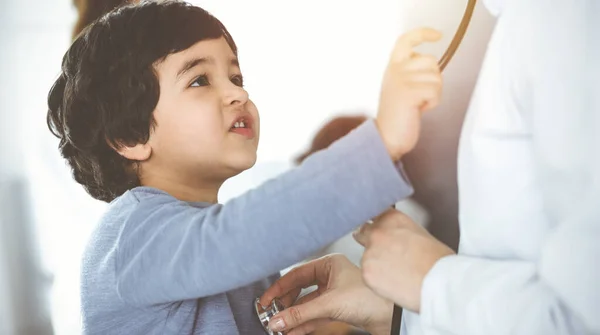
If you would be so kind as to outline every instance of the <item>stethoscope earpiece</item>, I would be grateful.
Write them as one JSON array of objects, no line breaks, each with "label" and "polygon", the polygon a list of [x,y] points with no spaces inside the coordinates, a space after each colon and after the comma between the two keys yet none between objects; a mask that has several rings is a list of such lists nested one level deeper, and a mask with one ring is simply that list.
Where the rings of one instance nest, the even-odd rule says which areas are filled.
[{"label": "stethoscope earpiece", "polygon": [[272,335],[283,335],[283,332],[274,332],[269,329],[268,325],[271,318],[275,316],[279,312],[284,310],[283,304],[276,298],[272,301],[270,306],[264,307],[260,304],[260,300],[258,297],[255,301],[255,310],[258,318],[263,327],[267,334]]}]

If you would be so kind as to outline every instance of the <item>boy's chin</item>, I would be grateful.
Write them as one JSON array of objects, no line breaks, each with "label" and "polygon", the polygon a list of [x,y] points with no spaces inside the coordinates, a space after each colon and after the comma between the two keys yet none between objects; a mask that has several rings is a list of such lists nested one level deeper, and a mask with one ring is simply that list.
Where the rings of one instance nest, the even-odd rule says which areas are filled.
[{"label": "boy's chin", "polygon": [[239,174],[251,168],[255,165],[257,158],[256,153],[252,154],[254,155],[241,155],[231,160],[229,165],[230,169],[234,172],[234,176],[235,175]]}]

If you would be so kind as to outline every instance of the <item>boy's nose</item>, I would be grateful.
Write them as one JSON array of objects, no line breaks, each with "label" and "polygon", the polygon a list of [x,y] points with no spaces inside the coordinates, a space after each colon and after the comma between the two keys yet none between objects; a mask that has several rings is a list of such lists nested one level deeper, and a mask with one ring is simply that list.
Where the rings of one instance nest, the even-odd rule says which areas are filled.
[{"label": "boy's nose", "polygon": [[239,86],[231,84],[224,91],[223,97],[225,105],[245,104],[249,98],[247,91],[243,88]]}]

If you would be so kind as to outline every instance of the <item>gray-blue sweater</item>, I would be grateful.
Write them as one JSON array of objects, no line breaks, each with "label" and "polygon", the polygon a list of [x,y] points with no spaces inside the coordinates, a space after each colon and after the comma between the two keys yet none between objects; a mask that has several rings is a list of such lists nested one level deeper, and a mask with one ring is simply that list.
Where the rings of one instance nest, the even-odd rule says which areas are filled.
[{"label": "gray-blue sweater", "polygon": [[412,188],[397,166],[390,159],[373,122],[369,121],[329,148],[310,157],[300,166],[225,204],[192,203],[181,201],[158,189],[141,187],[131,190],[112,202],[90,239],[83,258],[81,299],[85,334],[161,334],[265,334],[255,315],[253,303],[277,277],[279,271],[300,261],[411,194]]}]

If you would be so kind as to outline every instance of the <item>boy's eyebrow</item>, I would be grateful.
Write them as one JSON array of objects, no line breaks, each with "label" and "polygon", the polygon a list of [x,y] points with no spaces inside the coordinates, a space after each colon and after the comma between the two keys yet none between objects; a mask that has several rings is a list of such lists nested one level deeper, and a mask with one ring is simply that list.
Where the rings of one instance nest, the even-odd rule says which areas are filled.
[{"label": "boy's eyebrow", "polygon": [[213,61],[211,58],[196,58],[186,61],[184,64],[181,68],[177,73],[177,80],[178,80],[187,72],[193,68],[204,63],[209,63]]},{"label": "boy's eyebrow", "polygon": [[[201,58],[196,58],[186,61],[177,74],[177,80],[178,80],[186,73],[193,68],[197,66],[205,63],[214,64],[214,58],[210,57],[203,57]],[[238,57],[230,59],[230,64],[239,68],[239,62],[237,58]]]}]

